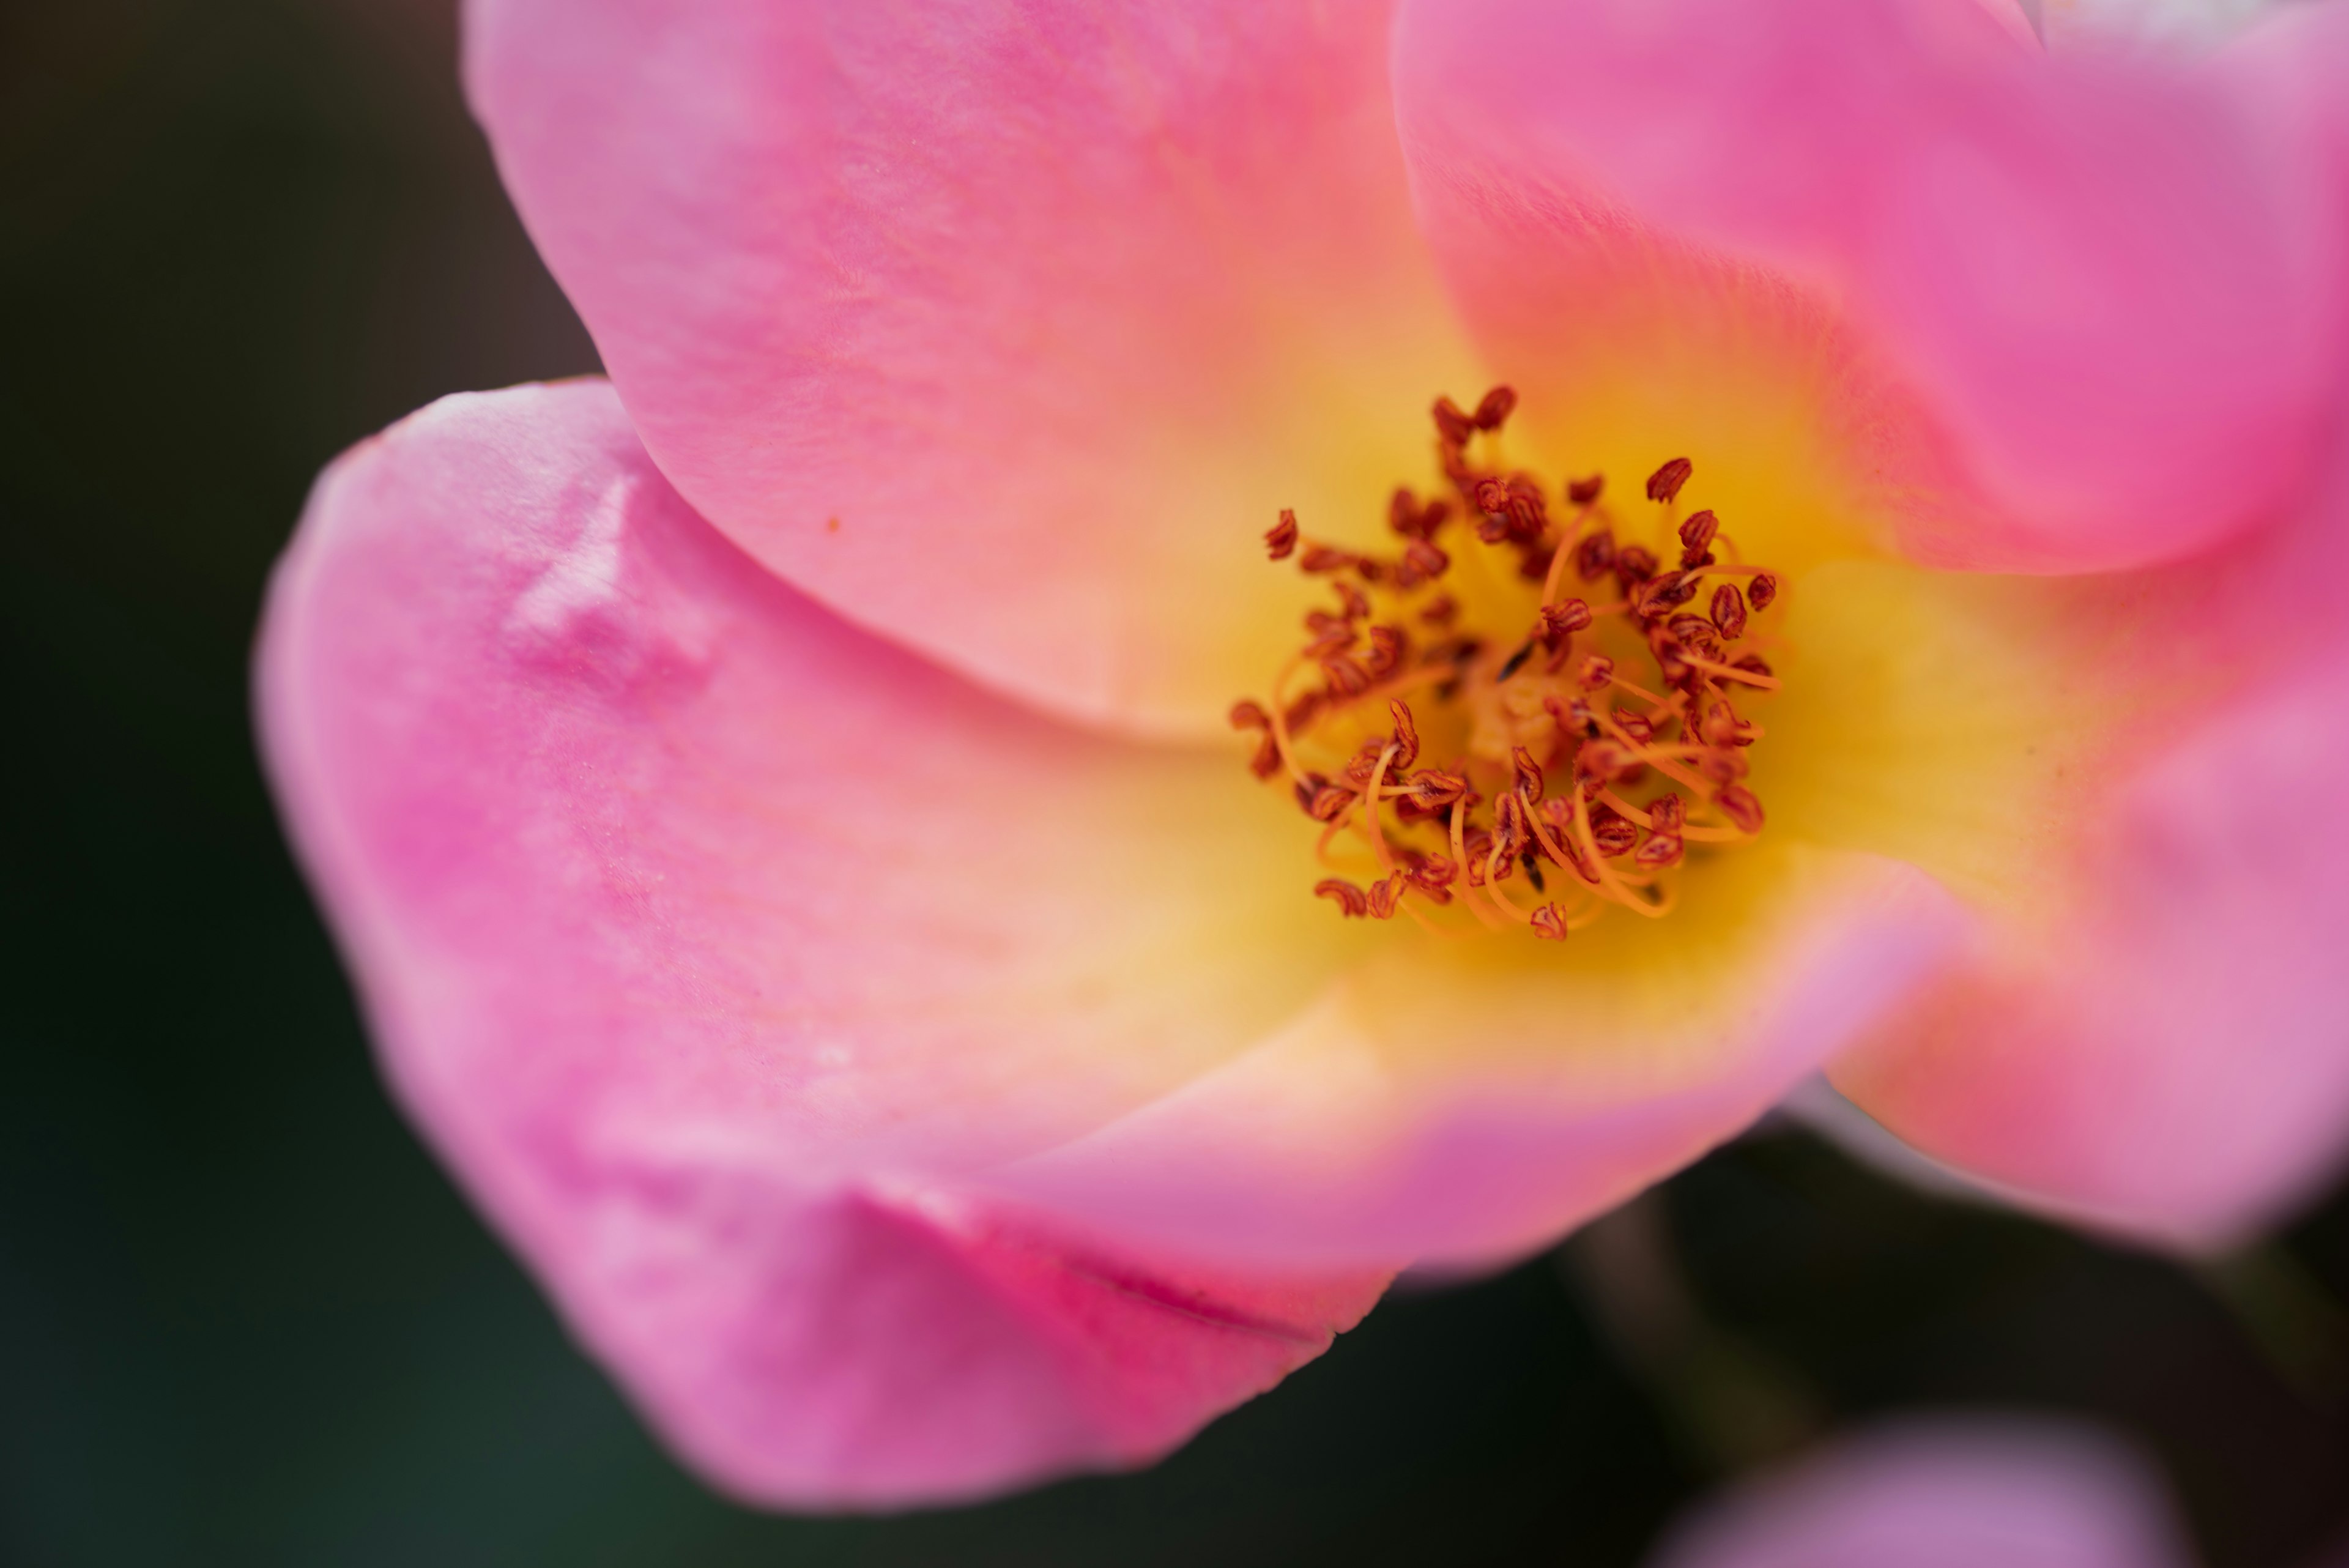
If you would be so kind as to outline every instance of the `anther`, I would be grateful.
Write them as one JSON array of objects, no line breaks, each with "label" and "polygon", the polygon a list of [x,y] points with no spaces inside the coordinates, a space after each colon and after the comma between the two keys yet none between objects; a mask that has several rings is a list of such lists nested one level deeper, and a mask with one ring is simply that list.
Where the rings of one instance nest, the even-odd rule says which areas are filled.
[{"label": "anther", "polygon": [[1476,427],[1475,418],[1458,408],[1447,395],[1436,399],[1431,411],[1440,435],[1444,441],[1456,446],[1464,444],[1474,433]]},{"label": "anther", "polygon": [[1586,478],[1568,482],[1567,494],[1569,501],[1578,505],[1588,505],[1597,501],[1604,491],[1604,473],[1595,473]]},{"label": "anther", "polygon": [[1717,651],[1717,628],[1708,618],[1693,614],[1682,614],[1671,617],[1666,628],[1671,638],[1681,646],[1710,656]]},{"label": "anther", "polygon": [[1715,514],[1709,509],[1695,513],[1681,524],[1677,533],[1683,547],[1682,563],[1683,566],[1694,566],[1706,558],[1709,545],[1718,531],[1718,520]]},{"label": "anther", "polygon": [[1667,610],[1685,603],[1695,596],[1698,585],[1692,574],[1675,572],[1653,577],[1642,588],[1635,607],[1635,612],[1644,618],[1654,618]]},{"label": "anther", "polygon": [[1266,533],[1265,538],[1270,560],[1277,561],[1287,558],[1296,547],[1299,531],[1293,509],[1281,509],[1276,525]]},{"label": "anther", "polygon": [[1602,854],[1609,857],[1618,857],[1632,849],[1639,840],[1639,830],[1630,820],[1609,807],[1601,805],[1590,812],[1591,836]]},{"label": "anther", "polygon": [[1608,685],[1614,676],[1615,665],[1613,660],[1606,656],[1593,654],[1585,659],[1578,672],[1578,683],[1584,691],[1597,691]]},{"label": "anther", "polygon": [[1530,928],[1536,937],[1547,940],[1563,941],[1568,939],[1568,931],[1567,922],[1555,901],[1544,905],[1535,910],[1530,917]]},{"label": "anther", "polygon": [[1320,659],[1320,666],[1332,691],[1341,697],[1350,699],[1366,691],[1374,681],[1371,674],[1362,662],[1350,655],[1340,654]]},{"label": "anther", "polygon": [[1251,700],[1243,700],[1234,704],[1228,714],[1228,722],[1233,729],[1240,731],[1268,731],[1271,726],[1271,716],[1262,706]]},{"label": "anther", "polygon": [[1667,462],[1647,479],[1646,485],[1647,499],[1668,504],[1675,499],[1691,476],[1692,470],[1692,463],[1685,457],[1677,457]]},{"label": "anther", "polygon": [[1655,832],[1661,834],[1678,834],[1685,824],[1686,805],[1676,792],[1667,791],[1650,803],[1647,810]]},{"label": "anther", "polygon": [[1746,596],[1753,610],[1759,611],[1766,608],[1776,596],[1778,585],[1775,576],[1766,571],[1756,574],[1749,582],[1746,591]]},{"label": "anther", "polygon": [[1723,583],[1716,588],[1710,601],[1711,618],[1723,639],[1733,641],[1744,634],[1747,622],[1747,608],[1744,598],[1735,584]]},{"label": "anther", "polygon": [[1480,400],[1474,415],[1475,423],[1479,429],[1489,431],[1498,431],[1516,405],[1517,398],[1513,389],[1505,384],[1490,389]]},{"label": "anther", "polygon": [[1392,919],[1407,880],[1402,872],[1397,872],[1372,884],[1367,891],[1365,900],[1368,912],[1371,918],[1383,920]]},{"label": "anther", "polygon": [[1440,854],[1422,854],[1407,867],[1407,875],[1422,890],[1442,901],[1449,898],[1447,890],[1458,876],[1458,868],[1449,857]]},{"label": "anther", "polygon": [[1408,705],[1400,699],[1390,700],[1390,711],[1393,723],[1392,742],[1397,751],[1392,766],[1398,771],[1410,769],[1416,761],[1420,751],[1420,741],[1413,713]]},{"label": "anther", "polygon": [[1581,541],[1576,549],[1575,565],[1578,575],[1586,582],[1594,581],[1607,574],[1615,566],[1616,555],[1615,544],[1609,530],[1600,529]]},{"label": "anther", "polygon": [[1714,803],[1739,830],[1749,835],[1758,833],[1764,823],[1764,814],[1761,804],[1752,792],[1741,784],[1732,784],[1722,789],[1715,797]]},{"label": "anther", "polygon": [[1336,821],[1353,805],[1357,797],[1353,792],[1333,784],[1325,784],[1315,792],[1306,813],[1316,821],[1329,823]]},{"label": "anther", "polygon": [[1611,563],[1618,583],[1628,595],[1635,586],[1645,582],[1656,575],[1659,563],[1653,553],[1641,546],[1632,545],[1619,549]]},{"label": "anther", "polygon": [[1444,551],[1423,539],[1414,538],[1405,546],[1402,561],[1427,580],[1441,576],[1450,566],[1450,557]]},{"label": "anther", "polygon": [[1319,881],[1313,889],[1315,896],[1330,898],[1338,904],[1344,918],[1361,918],[1369,911],[1369,899],[1363,889],[1350,882],[1335,877]]},{"label": "anther", "polygon": [[1365,666],[1374,680],[1384,679],[1402,667],[1408,656],[1410,645],[1407,638],[1400,629],[1390,625],[1379,625],[1369,628],[1367,635],[1371,649]]},{"label": "anther", "polygon": [[1589,628],[1593,623],[1592,611],[1585,600],[1578,597],[1543,606],[1540,610],[1541,634],[1546,643],[1554,648],[1561,646],[1568,637]]},{"label": "anther", "polygon": [[1309,545],[1299,560],[1299,569],[1308,574],[1319,574],[1340,571],[1357,564],[1358,557],[1349,552],[1331,546],[1320,545]]},{"label": "anther", "polygon": [[1523,792],[1528,800],[1539,801],[1546,792],[1543,772],[1526,747],[1513,747],[1512,759],[1514,776],[1517,789]]},{"label": "anther", "polygon": [[1449,806],[1470,794],[1469,781],[1464,775],[1430,767],[1414,774],[1410,782],[1412,798],[1423,808],[1432,812]]},{"label": "anther", "polygon": [[1587,790],[1594,790],[1626,766],[1630,759],[1620,747],[1604,741],[1594,741],[1583,744],[1575,757],[1574,771],[1577,782]]},{"label": "anther", "polygon": [[1668,868],[1680,863],[1683,857],[1684,842],[1677,834],[1655,832],[1640,846],[1633,857],[1635,865],[1644,869],[1654,870]]}]

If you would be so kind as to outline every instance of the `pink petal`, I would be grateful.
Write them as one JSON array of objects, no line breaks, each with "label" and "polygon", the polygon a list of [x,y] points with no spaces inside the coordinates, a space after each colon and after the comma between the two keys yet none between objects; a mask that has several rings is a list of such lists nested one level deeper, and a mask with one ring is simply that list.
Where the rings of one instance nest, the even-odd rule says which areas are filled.
[{"label": "pink petal", "polygon": [[1867,1433],[1738,1490],[1677,1529],[1649,1568],[2188,1568],[2193,1558],[2159,1485],[2132,1452],[2086,1429],[2014,1417],[1915,1421]]},{"label": "pink petal", "polygon": [[2349,829],[2338,804],[2349,792],[2349,653],[2336,648],[2327,661],[2236,705],[2178,742],[2086,822],[2074,900],[2037,912],[1889,1030],[1833,1069],[1837,1087],[1923,1152],[2000,1185],[2024,1200],[2114,1229],[2199,1247],[2223,1243],[2273,1218],[2337,1171],[2349,1137],[2349,974],[2339,956],[2349,921]]},{"label": "pink petal", "polygon": [[1405,5],[1398,25],[1396,99],[1423,223],[1493,363],[1537,411],[1633,396],[1658,410],[1656,441],[1681,448],[1680,417],[1758,338],[1795,371],[1824,377],[1826,432],[1916,558],[1957,567],[2045,572],[2103,570],[2187,556],[2269,515],[2301,493],[2341,389],[2344,322],[2343,207],[2306,100],[2269,89],[2260,70],[2189,67],[2156,55],[2050,58],[2024,50],[1972,0],[1795,0],[1764,7],[1719,0],[1452,0]]},{"label": "pink petal", "polygon": [[1398,950],[1333,986],[1309,1012],[1258,1048],[1087,1137],[982,1179],[1005,1196],[1194,1250],[1319,1265],[1377,1256],[1467,1268],[1486,1265],[1541,1245],[1679,1168],[1750,1125],[1838,1044],[1867,1029],[1963,940],[1964,922],[1951,897],[1912,867],[1869,856],[1794,849],[1754,870],[1769,889],[1755,902],[1681,910],[1665,932],[1601,925],[1574,939],[1568,957],[1483,947]]},{"label": "pink petal", "polygon": [[1264,566],[1257,538],[1284,505],[1331,537],[1376,530],[1400,463],[1423,461],[1431,397],[1479,392],[1413,229],[1386,88],[1387,5],[965,0],[926,5],[707,0],[475,0],[467,16],[469,88],[526,223],[592,330],[649,451],[691,504],[756,557],[850,617],[1057,711],[1146,731],[1198,731],[1285,657],[1292,580]]},{"label": "pink petal", "polygon": [[1066,1469],[1144,1460],[1317,1353],[1374,1299],[1385,1272],[1208,1271],[1176,1265],[953,1196],[955,1171],[1040,1148],[1127,1110],[1248,1045],[1302,1005],[1327,970],[1321,911],[1247,893],[1307,854],[1226,756],[1154,752],[1088,739],[971,691],[806,603],[694,518],[646,459],[608,386],[581,383],[447,400],[352,452],[326,475],[274,584],[258,673],[265,749],[301,846],[349,955],[390,1075],[409,1109],[553,1291],[574,1326],[694,1463],[746,1497],[801,1504],[885,1503],[968,1495]]},{"label": "pink petal", "polygon": [[2048,661],[2134,737],[2019,811],[2067,825],[2047,858],[2044,892],[1913,1012],[1834,1066],[1837,1086],[1921,1150],[2037,1206],[2170,1243],[2215,1246],[2275,1218],[2336,1170],[2349,1146],[2349,981],[2337,953],[2349,924],[2349,831],[2337,805],[2349,789],[2349,646],[2340,628],[2339,585],[2349,578],[2349,447],[2343,448],[2316,504],[2214,560],[2106,583],[2070,617],[2074,640]]}]

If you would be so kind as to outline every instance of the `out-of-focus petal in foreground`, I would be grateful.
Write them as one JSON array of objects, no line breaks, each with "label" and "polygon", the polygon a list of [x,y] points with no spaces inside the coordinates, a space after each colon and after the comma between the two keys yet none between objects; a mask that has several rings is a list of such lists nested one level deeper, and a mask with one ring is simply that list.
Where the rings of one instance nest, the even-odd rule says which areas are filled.
[{"label": "out-of-focus petal in foreground", "polygon": [[1985,1417],[1911,1421],[1860,1433],[1715,1501],[1676,1528],[1649,1568],[2190,1568],[2194,1562],[2162,1487],[2143,1461],[2118,1442],[2084,1428],[2051,1421]]}]

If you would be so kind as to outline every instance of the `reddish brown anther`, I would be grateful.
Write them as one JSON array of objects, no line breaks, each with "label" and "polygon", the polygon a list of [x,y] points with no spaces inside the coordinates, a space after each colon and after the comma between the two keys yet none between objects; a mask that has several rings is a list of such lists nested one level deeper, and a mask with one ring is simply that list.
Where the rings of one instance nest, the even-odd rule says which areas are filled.
[{"label": "reddish brown anther", "polygon": [[1515,860],[1530,840],[1524,799],[1520,794],[1513,792],[1500,795],[1495,804],[1492,839],[1504,863]]},{"label": "reddish brown anther", "polygon": [[1432,812],[1450,805],[1466,796],[1470,788],[1469,780],[1463,774],[1435,768],[1423,769],[1412,776],[1409,783],[1413,799],[1423,808]]},{"label": "reddish brown anther", "polygon": [[1692,567],[1706,557],[1709,545],[1718,532],[1718,520],[1714,513],[1709,509],[1694,513],[1679,525],[1678,535],[1683,547],[1682,565]]},{"label": "reddish brown anther", "polygon": [[1386,624],[1369,628],[1368,636],[1371,649],[1364,664],[1373,680],[1383,680],[1402,667],[1409,653],[1409,639],[1400,628]]},{"label": "reddish brown anther", "polygon": [[1333,877],[1322,879],[1314,886],[1315,897],[1330,898],[1338,904],[1344,918],[1362,918],[1369,911],[1369,899],[1364,890],[1350,882]]},{"label": "reddish brown anther", "polygon": [[1371,918],[1383,920],[1392,919],[1396,911],[1401,895],[1408,884],[1404,874],[1399,871],[1371,885],[1366,896],[1368,912]]},{"label": "reddish brown anther", "polygon": [[1589,815],[1592,839],[1603,856],[1611,858],[1630,851],[1638,842],[1639,831],[1634,824],[1610,807],[1602,805],[1592,810]]},{"label": "reddish brown anther", "polygon": [[1660,834],[1677,834],[1685,825],[1686,805],[1682,799],[1676,792],[1667,791],[1650,803],[1647,809],[1654,830]]},{"label": "reddish brown anther", "polygon": [[1568,501],[1577,505],[1588,505],[1597,501],[1603,492],[1605,482],[1603,473],[1595,473],[1586,478],[1568,481],[1567,494]]},{"label": "reddish brown anther", "polygon": [[1675,643],[1681,647],[1710,657],[1717,651],[1717,629],[1709,618],[1694,614],[1681,614],[1671,617],[1665,628]]},{"label": "reddish brown anther", "polygon": [[1519,746],[1513,748],[1512,758],[1513,772],[1516,786],[1530,801],[1539,801],[1546,792],[1543,772],[1526,748]]},{"label": "reddish brown anther", "polygon": [[1294,784],[1292,792],[1301,810],[1309,815],[1312,812],[1314,800],[1320,791],[1330,782],[1325,775],[1318,772],[1308,772]]},{"label": "reddish brown anther", "polygon": [[1640,590],[1635,603],[1635,613],[1645,618],[1653,618],[1692,599],[1697,592],[1698,585],[1693,574],[1673,572],[1651,578]]},{"label": "reddish brown anther", "polygon": [[1404,564],[1419,574],[1423,580],[1431,580],[1443,575],[1451,564],[1450,557],[1444,550],[1423,539],[1413,539],[1403,552]]},{"label": "reddish brown anther", "polygon": [[1646,745],[1654,738],[1654,724],[1647,716],[1619,707],[1611,715],[1613,723],[1636,744]]},{"label": "reddish brown anther", "polygon": [[1748,765],[1733,747],[1717,746],[1703,751],[1694,761],[1699,774],[1718,784],[1726,784],[1744,776],[1749,771]]},{"label": "reddish brown anther", "polygon": [[1747,624],[1747,609],[1743,597],[1735,584],[1723,583],[1717,587],[1710,600],[1711,618],[1723,638],[1733,641],[1743,635]]},{"label": "reddish brown anther", "polygon": [[1654,502],[1669,504],[1676,498],[1692,473],[1692,463],[1685,457],[1677,457],[1667,462],[1647,479],[1645,489],[1648,499]]},{"label": "reddish brown anther", "polygon": [[1489,389],[1480,400],[1475,412],[1474,421],[1478,429],[1489,431],[1498,431],[1516,405],[1517,396],[1512,388],[1500,384]]},{"label": "reddish brown anther", "polygon": [[1457,601],[1447,593],[1429,601],[1419,612],[1421,619],[1437,627],[1449,625],[1457,616],[1459,608]]},{"label": "reddish brown anther", "polygon": [[1530,929],[1535,936],[1545,940],[1563,941],[1568,939],[1568,930],[1566,919],[1557,903],[1547,903],[1534,910],[1530,918]]},{"label": "reddish brown anther", "polygon": [[1369,669],[1359,659],[1350,655],[1340,654],[1320,659],[1320,666],[1332,693],[1340,698],[1349,699],[1359,696],[1373,684],[1373,678]]},{"label": "reddish brown anther", "polygon": [[1581,664],[1578,677],[1578,683],[1584,691],[1596,691],[1604,687],[1612,680],[1615,668],[1614,661],[1606,656],[1594,654],[1586,658]]},{"label": "reddish brown anther", "polygon": [[1618,550],[1612,564],[1617,581],[1628,595],[1637,586],[1654,576],[1658,569],[1659,562],[1653,553],[1641,546],[1630,545]]},{"label": "reddish brown anther", "polygon": [[1593,623],[1592,610],[1585,600],[1578,597],[1542,606],[1538,633],[1546,644],[1553,648],[1560,646],[1573,634],[1588,629]]},{"label": "reddish brown anther", "polygon": [[1747,587],[1747,597],[1752,608],[1756,611],[1765,609],[1777,595],[1778,585],[1774,576],[1766,572],[1755,574]]},{"label": "reddish brown anther", "polygon": [[1334,784],[1325,784],[1316,792],[1306,813],[1315,820],[1326,823],[1335,822],[1350,809],[1358,797],[1354,792]]},{"label": "reddish brown anther", "polygon": [[1475,431],[1475,417],[1459,409],[1447,395],[1436,399],[1431,411],[1442,440],[1455,446],[1465,443]]},{"label": "reddish brown anther", "polygon": [[1758,833],[1764,823],[1764,814],[1759,799],[1745,786],[1733,784],[1722,789],[1713,802],[1739,830],[1749,835]]},{"label": "reddish brown anther", "polygon": [[1271,716],[1262,706],[1251,700],[1243,700],[1234,704],[1228,714],[1228,722],[1233,729],[1242,731],[1268,731],[1271,725]]},{"label": "reddish brown anther", "polygon": [[1270,560],[1277,561],[1287,558],[1296,547],[1299,532],[1293,509],[1281,509],[1276,525],[1266,533],[1265,538]]},{"label": "reddish brown anther", "polygon": [[1752,736],[1727,701],[1716,701],[1707,707],[1699,734],[1707,744],[1714,746],[1746,746],[1752,744]]},{"label": "reddish brown anther", "polygon": [[1442,895],[1458,877],[1458,868],[1449,857],[1441,854],[1424,854],[1413,852],[1406,867],[1407,873],[1413,883],[1431,895]]},{"label": "reddish brown anther", "polygon": [[1277,737],[1268,730],[1261,737],[1249,763],[1251,771],[1258,780],[1268,779],[1281,769],[1283,763]]},{"label": "reddish brown anther", "polygon": [[1330,586],[1340,602],[1340,613],[1348,621],[1367,618],[1372,612],[1372,606],[1369,597],[1360,588],[1340,579],[1333,581]]},{"label": "reddish brown anther", "polygon": [[1634,856],[1634,864],[1644,869],[1663,869],[1679,864],[1683,857],[1684,845],[1682,838],[1676,834],[1660,832],[1651,836]]},{"label": "reddish brown anther", "polygon": [[1772,667],[1759,654],[1748,653],[1734,660],[1732,667],[1767,678],[1774,678]]},{"label": "reddish brown anther", "polygon": [[1409,706],[1399,698],[1390,701],[1390,712],[1393,724],[1392,742],[1396,748],[1396,753],[1391,766],[1398,776],[1416,762],[1420,750],[1420,741],[1413,715]]},{"label": "reddish brown anther", "polygon": [[1322,545],[1309,545],[1299,558],[1299,569],[1308,574],[1333,573],[1343,570],[1356,563],[1357,557],[1346,551]]},{"label": "reddish brown anther", "polygon": [[1575,567],[1578,576],[1585,582],[1595,581],[1608,573],[1616,563],[1616,545],[1610,532],[1602,528],[1582,540],[1576,548]]},{"label": "reddish brown anther", "polygon": [[1577,782],[1587,789],[1601,784],[1626,766],[1632,759],[1620,746],[1603,741],[1592,741],[1582,745],[1575,757],[1574,771]]}]

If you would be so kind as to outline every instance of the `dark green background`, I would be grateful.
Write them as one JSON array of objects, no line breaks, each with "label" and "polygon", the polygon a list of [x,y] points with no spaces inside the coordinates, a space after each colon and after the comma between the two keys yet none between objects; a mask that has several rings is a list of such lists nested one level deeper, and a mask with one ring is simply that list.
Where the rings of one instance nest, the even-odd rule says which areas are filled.
[{"label": "dark green background", "polygon": [[[0,963],[0,1553],[9,1563],[1554,1563],[1630,1565],[1670,1512],[1721,1472],[1659,1389],[1720,1391],[1705,1367],[1633,1375],[1551,1258],[1478,1286],[1394,1299],[1329,1355],[1147,1475],[1073,1482],[988,1507],[883,1521],[761,1517],[712,1498],[657,1451],[387,1106],[333,954],[279,837],[249,744],[244,669],[263,579],[319,465],[343,446],[443,391],[593,369],[593,351],[518,231],[456,94],[447,7],[419,0],[61,0],[0,10],[0,602],[5,602],[5,922]],[[1721,1341],[1838,1419],[1951,1403],[2091,1412],[2132,1431],[2166,1462],[2214,1568],[2292,1568],[2349,1525],[2349,1354],[2333,1302],[2349,1291],[2349,1204],[2338,1198],[2283,1240],[2284,1276],[2319,1293],[2234,1289],[2016,1220],[1935,1203],[1868,1177],[1807,1138],[1777,1137],[1716,1157],[1668,1189],[1670,1226]]]}]

